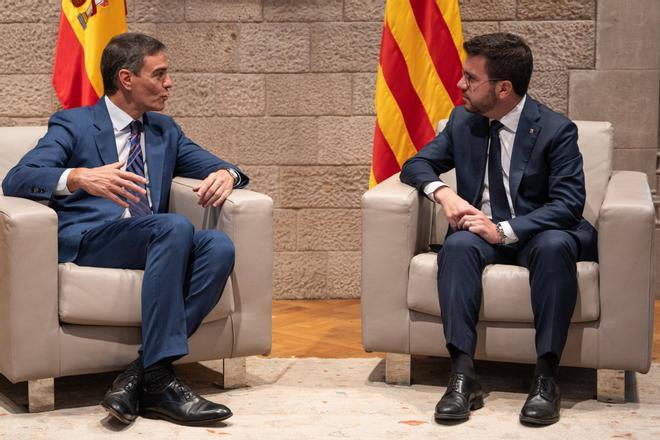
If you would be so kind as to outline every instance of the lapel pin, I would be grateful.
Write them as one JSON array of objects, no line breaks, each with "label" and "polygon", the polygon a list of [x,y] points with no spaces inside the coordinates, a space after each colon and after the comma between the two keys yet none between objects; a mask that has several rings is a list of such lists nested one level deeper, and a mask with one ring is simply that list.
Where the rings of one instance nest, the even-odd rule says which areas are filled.
[{"label": "lapel pin", "polygon": [[534,128],[530,128],[529,130],[529,134],[534,134]]}]

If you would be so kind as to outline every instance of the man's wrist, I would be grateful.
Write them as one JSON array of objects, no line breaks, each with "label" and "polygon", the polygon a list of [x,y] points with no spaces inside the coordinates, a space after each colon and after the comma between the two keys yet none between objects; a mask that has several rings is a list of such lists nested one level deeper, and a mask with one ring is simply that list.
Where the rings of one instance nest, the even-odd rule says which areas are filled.
[{"label": "man's wrist", "polygon": [[236,171],[234,169],[230,168],[223,168],[223,170],[227,171],[229,175],[233,178],[233,185],[236,185],[239,181],[240,177]]},{"label": "man's wrist", "polygon": [[441,204],[444,202],[445,196],[447,196],[452,191],[450,187],[446,185],[443,185],[439,187],[434,191],[433,196],[436,201]]},{"label": "man's wrist", "polygon": [[502,245],[506,244],[507,236],[503,228],[501,223],[498,222],[495,226],[499,239],[498,244]]},{"label": "man's wrist", "polygon": [[435,181],[429,183],[425,185],[423,189],[424,193],[431,201],[436,202],[438,201],[434,198],[434,194],[437,189],[445,185],[445,184],[440,181]]},{"label": "man's wrist", "polygon": [[66,186],[67,190],[71,193],[75,192],[76,190],[80,188],[79,177],[82,168],[74,168],[68,173],[66,181]]}]

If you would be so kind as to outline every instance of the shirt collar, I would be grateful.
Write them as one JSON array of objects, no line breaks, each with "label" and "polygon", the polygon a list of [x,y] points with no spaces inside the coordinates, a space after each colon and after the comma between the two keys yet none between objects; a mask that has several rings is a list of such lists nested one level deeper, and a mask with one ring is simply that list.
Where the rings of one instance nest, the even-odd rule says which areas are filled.
[{"label": "shirt collar", "polygon": [[518,124],[526,101],[526,95],[524,95],[517,105],[509,112],[505,115],[499,120],[507,130],[513,133],[516,133]]},{"label": "shirt collar", "polygon": [[[114,104],[108,97],[109,96],[104,96],[106,106],[115,132],[120,132],[125,130],[130,129],[129,126],[133,119],[130,115]],[[143,122],[143,116],[137,119],[141,122]]]}]

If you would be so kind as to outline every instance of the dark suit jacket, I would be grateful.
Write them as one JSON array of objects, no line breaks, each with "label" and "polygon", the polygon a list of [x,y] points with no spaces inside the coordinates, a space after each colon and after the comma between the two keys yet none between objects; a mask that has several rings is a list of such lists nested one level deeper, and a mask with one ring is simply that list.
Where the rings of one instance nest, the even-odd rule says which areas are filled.
[{"label": "dark suit jacket", "polygon": [[[57,112],[51,117],[46,135],[38,142],[37,146],[25,155],[16,166],[9,171],[2,184],[4,195],[47,201],[58,212],[59,246],[59,261],[70,261],[75,260],[83,233],[105,222],[122,218],[124,208],[107,199],[90,195],[81,189],[68,196],[54,196],[53,192],[62,173],[68,168],[84,167],[91,168],[118,162],[116,143],[112,123],[103,98],[95,105]],[[248,183],[248,178],[237,167],[222,160],[203,149],[186,137],[172,118],[158,113],[148,112],[143,118],[150,193],[154,213],[167,212],[171,182],[174,175],[201,179],[206,178],[208,174],[222,168],[232,167],[241,175],[241,187]]]},{"label": "dark suit jacket", "polygon": [[[509,184],[515,216],[509,223],[522,244],[538,232],[550,229],[565,230],[573,235],[587,255],[580,255],[585,259],[595,259],[595,230],[582,216],[586,195],[585,189],[582,157],[577,145],[578,133],[574,123],[528,96],[523,108],[516,134],[512,153]],[[422,191],[426,184],[438,180],[438,175],[455,168],[458,195],[476,207],[480,202],[486,164],[489,133],[489,122],[486,117],[469,112],[461,106],[454,109],[444,130],[415,156],[407,161],[402,168],[400,180]]]}]

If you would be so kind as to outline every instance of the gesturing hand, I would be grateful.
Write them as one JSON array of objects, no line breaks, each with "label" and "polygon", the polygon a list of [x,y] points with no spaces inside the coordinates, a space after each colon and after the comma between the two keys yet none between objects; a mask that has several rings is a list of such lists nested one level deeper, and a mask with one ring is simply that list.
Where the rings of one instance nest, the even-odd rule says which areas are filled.
[{"label": "gesturing hand", "polygon": [[71,171],[67,178],[67,187],[71,193],[81,189],[92,195],[106,198],[125,208],[129,206],[125,199],[129,199],[135,202],[139,202],[139,198],[134,194],[130,192],[146,194],[146,190],[137,184],[146,185],[147,180],[143,177],[131,172],[120,170],[125,163],[123,162],[116,162],[111,164],[94,168],[76,168]]},{"label": "gesturing hand", "polygon": [[234,179],[226,169],[222,169],[210,174],[202,181],[198,187],[193,188],[193,191],[197,193],[198,199],[198,204],[205,208],[211,205],[214,207],[219,207],[231,193],[235,183]]}]

